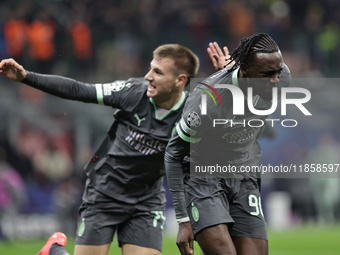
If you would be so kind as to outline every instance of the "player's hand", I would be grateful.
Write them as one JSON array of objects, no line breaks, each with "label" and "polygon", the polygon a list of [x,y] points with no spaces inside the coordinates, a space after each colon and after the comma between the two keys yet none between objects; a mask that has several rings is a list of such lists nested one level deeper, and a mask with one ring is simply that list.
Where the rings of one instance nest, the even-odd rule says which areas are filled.
[{"label": "player's hand", "polygon": [[19,65],[14,59],[10,58],[11,59],[5,59],[0,62],[0,74],[14,81],[18,81],[19,82],[23,80],[27,74],[23,66]]},{"label": "player's hand", "polygon": [[194,254],[194,246],[193,248],[194,240],[194,234],[190,222],[184,222],[179,224],[179,228],[178,232],[177,239],[176,243],[182,255],[190,255]]},{"label": "player's hand", "polygon": [[233,63],[235,62],[228,63],[231,61],[229,60],[230,56],[229,51],[227,47],[225,45],[223,48],[223,53],[217,42],[213,42],[209,43],[209,47],[207,49],[208,54],[212,62],[214,67],[217,71],[222,69],[226,67],[227,66],[235,64]]}]

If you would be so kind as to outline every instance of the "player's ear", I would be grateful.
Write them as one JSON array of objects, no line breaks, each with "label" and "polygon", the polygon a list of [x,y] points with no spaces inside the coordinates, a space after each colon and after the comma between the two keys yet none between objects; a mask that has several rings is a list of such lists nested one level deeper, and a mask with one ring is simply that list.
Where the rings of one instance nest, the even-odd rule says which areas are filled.
[{"label": "player's ear", "polygon": [[242,73],[244,77],[247,77],[248,71],[248,66],[246,64],[242,63],[240,67]]},{"label": "player's ear", "polygon": [[186,83],[188,78],[187,75],[183,74],[181,74],[177,76],[176,82],[176,86],[183,86],[184,84],[184,87]]}]

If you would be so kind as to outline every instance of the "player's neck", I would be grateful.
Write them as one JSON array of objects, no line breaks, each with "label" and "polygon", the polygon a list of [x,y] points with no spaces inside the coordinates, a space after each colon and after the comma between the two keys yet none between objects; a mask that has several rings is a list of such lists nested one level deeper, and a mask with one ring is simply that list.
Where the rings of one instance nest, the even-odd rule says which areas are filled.
[{"label": "player's neck", "polygon": [[160,99],[154,98],[154,101],[157,107],[164,109],[169,110],[179,102],[182,96],[182,90],[174,95],[164,100]]},{"label": "player's neck", "polygon": [[242,93],[247,93],[248,84],[247,83],[247,78],[245,77],[244,76],[241,70],[242,69],[239,69],[238,74],[238,82],[240,89],[244,92]]}]

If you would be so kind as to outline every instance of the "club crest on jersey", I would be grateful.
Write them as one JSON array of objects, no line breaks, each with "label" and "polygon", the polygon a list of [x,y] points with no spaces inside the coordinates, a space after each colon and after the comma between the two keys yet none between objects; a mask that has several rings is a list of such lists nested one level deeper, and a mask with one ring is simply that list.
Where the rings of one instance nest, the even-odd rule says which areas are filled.
[{"label": "club crest on jersey", "polygon": [[194,111],[193,111],[189,113],[187,119],[187,123],[188,123],[190,127],[199,127],[201,124],[201,119],[199,115]]}]

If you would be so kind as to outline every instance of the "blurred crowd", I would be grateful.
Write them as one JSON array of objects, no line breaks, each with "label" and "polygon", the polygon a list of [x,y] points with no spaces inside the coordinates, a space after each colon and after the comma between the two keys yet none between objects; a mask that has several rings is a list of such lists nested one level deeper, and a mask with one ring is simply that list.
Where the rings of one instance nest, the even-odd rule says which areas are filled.
[{"label": "blurred crowd", "polygon": [[[135,76],[143,76],[148,69],[153,49],[162,43],[179,43],[191,48],[201,59],[199,76],[203,77],[214,72],[206,51],[209,42],[215,41],[233,51],[241,38],[256,32],[267,32],[276,40],[293,75],[299,77],[338,77],[340,69],[340,2],[336,0],[189,0],[185,1],[145,0],[55,0],[51,1],[35,0],[2,0],[0,4],[0,58],[12,57],[28,70],[63,75],[87,82],[108,82]],[[0,218],[7,214],[53,214],[64,222],[63,228],[73,234],[83,183],[82,168],[108,127],[108,122],[112,114],[112,109],[106,110],[65,102],[25,86],[16,86],[4,79],[0,79],[1,94],[0,103]],[[277,140],[264,140],[264,161],[275,164],[277,157],[282,156],[280,160],[306,162],[325,160],[324,154],[331,158],[326,161],[335,163],[339,156],[340,138],[334,126],[340,122],[332,120],[326,128],[313,127],[309,130],[276,130]],[[316,181],[287,179],[267,181],[264,191],[284,191],[290,194],[292,215],[300,221],[315,221],[332,222],[340,219],[340,198],[339,179]],[[337,114],[335,108],[331,114]]]},{"label": "blurred crowd", "polygon": [[339,39],[340,3],[335,0],[296,1],[292,0],[194,0],[188,1],[140,0],[108,0],[94,1],[90,0],[78,1],[63,0],[59,1],[19,0],[4,0],[0,5],[0,53],[1,57],[12,57],[34,69],[43,72],[55,72],[75,76],[91,76],[111,80],[114,76],[125,77],[143,74],[147,67],[153,49],[161,43],[176,42],[187,46],[198,54],[202,61],[201,73],[211,73],[208,56],[205,52],[208,42],[215,41],[232,49],[236,47],[240,38],[258,31],[263,31],[272,35],[285,53],[285,58],[295,72],[301,73],[319,69],[325,76],[336,76],[340,49]]}]

